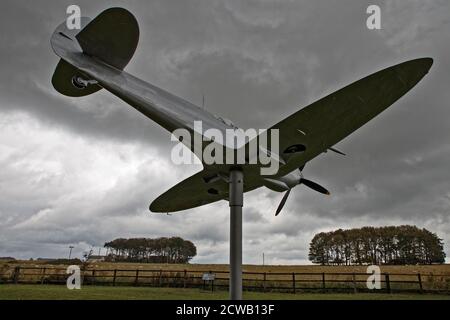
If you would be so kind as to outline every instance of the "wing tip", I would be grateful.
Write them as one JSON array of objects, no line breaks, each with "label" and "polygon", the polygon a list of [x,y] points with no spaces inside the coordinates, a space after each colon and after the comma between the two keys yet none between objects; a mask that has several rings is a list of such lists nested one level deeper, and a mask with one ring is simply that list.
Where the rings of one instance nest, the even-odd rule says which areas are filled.
[{"label": "wing tip", "polygon": [[404,63],[408,63],[410,66],[414,66],[418,70],[423,70],[425,73],[426,75],[431,68],[434,62],[434,59],[430,57],[422,57],[424,58],[419,58],[407,61]]},{"label": "wing tip", "polygon": [[434,59],[430,57],[426,57],[418,59],[419,60],[420,60],[424,67],[427,71],[431,68],[434,62]]},{"label": "wing tip", "polygon": [[155,213],[170,213],[182,210],[183,209],[176,209],[172,207],[172,208],[166,205],[165,207],[164,204],[160,203],[158,203],[158,199],[155,199],[149,206],[149,211]]},{"label": "wing tip", "polygon": [[157,201],[153,201],[149,206],[149,211],[151,212],[158,213],[163,212],[167,212],[167,210],[163,210],[160,208],[158,208],[158,206],[155,202]]}]

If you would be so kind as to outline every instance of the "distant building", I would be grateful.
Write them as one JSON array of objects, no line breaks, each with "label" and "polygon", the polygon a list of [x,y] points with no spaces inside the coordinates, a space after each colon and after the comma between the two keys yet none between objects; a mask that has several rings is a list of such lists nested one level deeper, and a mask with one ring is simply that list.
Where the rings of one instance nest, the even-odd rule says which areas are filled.
[{"label": "distant building", "polygon": [[105,256],[97,255],[92,255],[88,257],[87,262],[91,262],[89,263],[96,262],[104,262],[106,257]]}]

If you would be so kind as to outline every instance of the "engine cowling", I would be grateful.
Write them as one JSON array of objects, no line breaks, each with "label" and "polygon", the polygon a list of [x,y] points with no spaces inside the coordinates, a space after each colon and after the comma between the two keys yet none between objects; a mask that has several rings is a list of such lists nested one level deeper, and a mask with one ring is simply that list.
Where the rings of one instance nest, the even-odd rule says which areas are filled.
[{"label": "engine cowling", "polygon": [[282,192],[286,191],[290,189],[288,185],[284,182],[279,180],[267,178],[264,178],[264,186],[274,191],[278,192]]}]

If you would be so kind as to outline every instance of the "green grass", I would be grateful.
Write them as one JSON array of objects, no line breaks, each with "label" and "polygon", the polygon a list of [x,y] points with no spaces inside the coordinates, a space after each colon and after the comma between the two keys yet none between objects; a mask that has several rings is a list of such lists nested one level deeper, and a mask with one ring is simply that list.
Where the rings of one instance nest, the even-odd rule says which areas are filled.
[{"label": "green grass", "polygon": [[[0,285],[0,300],[25,300],[29,299],[58,300],[189,300],[203,299],[206,300],[224,300],[228,299],[228,293],[225,291],[217,291],[213,293],[195,289],[161,288],[137,287],[116,287],[94,286],[85,286],[80,290],[68,290],[64,285],[15,285]],[[356,299],[367,300],[418,300],[443,299],[450,300],[450,295],[412,294],[388,294],[368,293],[364,294],[326,293],[299,293],[295,294],[287,293],[274,293],[244,292],[244,299],[253,300],[328,300],[332,299],[343,300],[352,300]]]}]

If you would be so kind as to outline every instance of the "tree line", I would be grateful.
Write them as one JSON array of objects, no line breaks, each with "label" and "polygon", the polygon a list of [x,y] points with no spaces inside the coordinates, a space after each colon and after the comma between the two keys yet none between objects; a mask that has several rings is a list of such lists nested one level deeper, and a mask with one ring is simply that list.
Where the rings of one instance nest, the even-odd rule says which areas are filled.
[{"label": "tree line", "polygon": [[191,241],[185,240],[179,237],[163,237],[159,238],[133,238],[127,239],[121,238],[113,240],[104,244],[108,251],[106,260],[111,261],[146,262],[153,263],[187,263],[196,255],[197,251],[195,246]]},{"label": "tree line", "polygon": [[445,256],[442,240],[436,234],[424,229],[420,229],[415,226],[404,225],[402,226],[372,227],[367,227],[345,230],[340,229],[329,232],[322,232],[315,235],[310,243],[309,254],[309,260],[316,264],[327,265],[382,264],[394,264],[398,265],[411,264],[422,264],[445,263]]}]

